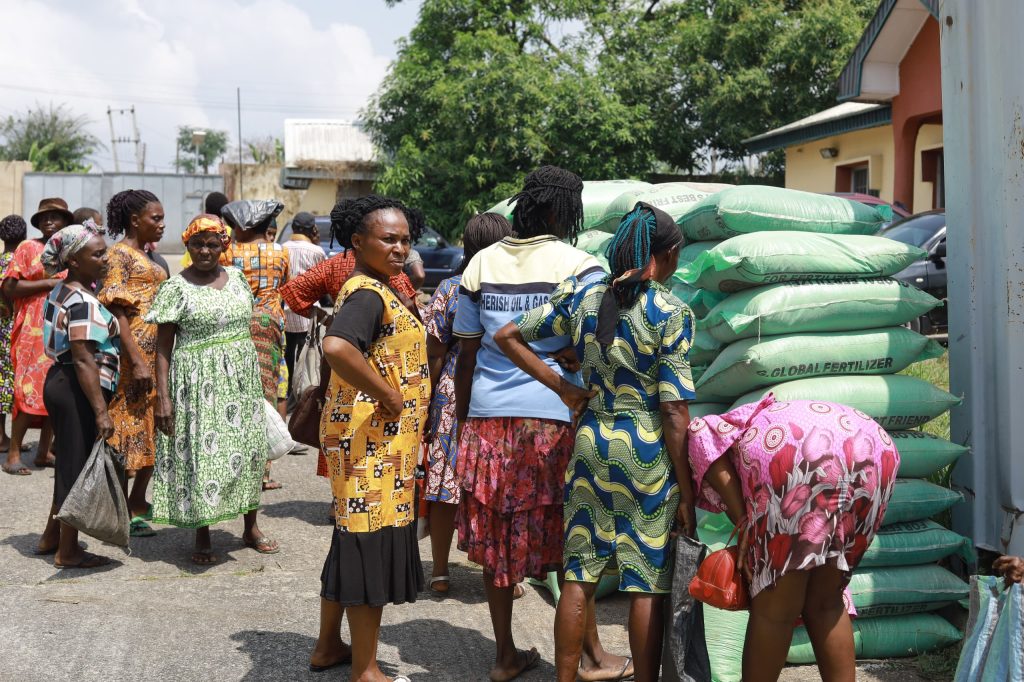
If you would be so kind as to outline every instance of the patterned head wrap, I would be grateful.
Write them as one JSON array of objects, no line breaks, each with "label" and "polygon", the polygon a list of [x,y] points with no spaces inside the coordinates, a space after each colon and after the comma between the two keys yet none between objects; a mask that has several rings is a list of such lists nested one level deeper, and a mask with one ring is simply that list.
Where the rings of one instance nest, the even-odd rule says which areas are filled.
[{"label": "patterned head wrap", "polygon": [[78,252],[93,238],[104,234],[105,230],[97,226],[92,219],[87,219],[83,224],[67,226],[54,234],[48,240],[40,257],[41,262],[47,274],[52,276],[67,269],[68,260]]},{"label": "patterned head wrap", "polygon": [[195,235],[206,232],[211,232],[218,235],[224,248],[227,248],[230,242],[230,238],[226,226],[220,217],[209,214],[200,214],[192,220],[182,235],[182,241],[187,246],[190,239]]},{"label": "patterned head wrap", "polygon": [[27,227],[25,220],[19,215],[12,214],[0,219],[0,240],[6,243],[20,241],[25,239]]}]

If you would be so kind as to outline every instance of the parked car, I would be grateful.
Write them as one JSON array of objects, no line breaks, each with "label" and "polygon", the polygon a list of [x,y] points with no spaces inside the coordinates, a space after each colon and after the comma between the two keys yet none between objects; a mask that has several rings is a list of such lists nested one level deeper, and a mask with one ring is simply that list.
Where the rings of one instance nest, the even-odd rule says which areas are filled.
[{"label": "parked car", "polygon": [[[463,247],[452,246],[438,233],[430,227],[426,227],[422,236],[414,245],[423,260],[426,277],[422,290],[432,292],[441,281],[457,273],[463,258]],[[329,257],[336,255],[344,250],[336,241],[332,241],[329,216],[316,216],[315,221],[319,234],[320,244]],[[276,241],[282,243],[291,238],[291,221],[279,232]]]},{"label": "parked car", "polygon": [[[919,288],[946,303],[947,299],[946,236],[946,222],[944,209],[938,209],[914,215],[880,232],[879,235],[924,249],[928,254],[927,258],[914,263],[894,276],[898,280]],[[909,324],[911,328],[925,334],[942,334],[948,331],[948,309],[944,304]]]},{"label": "parked car", "polygon": [[836,192],[829,195],[839,197],[865,204],[873,207],[878,206],[885,206],[892,210],[892,220],[883,224],[880,231],[900,222],[910,216],[910,212],[899,206],[890,203],[880,198],[869,194],[849,192]]}]

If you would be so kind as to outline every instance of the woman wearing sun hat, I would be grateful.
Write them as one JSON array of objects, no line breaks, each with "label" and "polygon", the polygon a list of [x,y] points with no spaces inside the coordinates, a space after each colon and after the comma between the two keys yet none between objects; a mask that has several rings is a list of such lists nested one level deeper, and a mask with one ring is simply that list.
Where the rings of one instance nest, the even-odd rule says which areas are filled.
[{"label": "woman wearing sun hat", "polygon": [[42,421],[42,429],[35,461],[36,466],[53,466],[54,458],[49,453],[52,436],[43,399],[43,387],[47,373],[52,362],[44,353],[43,332],[43,308],[47,295],[66,275],[62,272],[52,275],[47,274],[40,259],[47,241],[52,235],[73,222],[73,216],[64,200],[59,198],[48,198],[41,200],[37,212],[31,216],[30,223],[42,233],[42,237],[26,240],[19,245],[3,280],[2,289],[4,296],[13,302],[15,316],[11,336],[11,353],[15,376],[12,436],[7,461],[2,469],[7,473],[24,475],[30,472],[21,465],[21,450],[25,433],[33,423]]}]

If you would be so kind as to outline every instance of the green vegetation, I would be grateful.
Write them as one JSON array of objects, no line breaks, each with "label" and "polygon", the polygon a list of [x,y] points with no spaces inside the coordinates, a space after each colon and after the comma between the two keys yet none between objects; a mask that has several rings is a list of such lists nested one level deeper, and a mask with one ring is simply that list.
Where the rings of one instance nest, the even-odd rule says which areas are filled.
[{"label": "green vegetation", "polygon": [[[919,378],[929,382],[945,390],[949,391],[949,361],[948,352],[941,357],[914,364],[900,373]],[[921,429],[931,434],[946,439],[950,439],[950,423],[948,412],[924,425]]]},{"label": "green vegetation", "polygon": [[412,34],[400,43],[398,56],[363,117],[368,130],[383,153],[384,168],[377,188],[422,208],[433,225],[450,237],[459,235],[467,218],[514,192],[527,172],[545,163],[561,164],[588,179],[646,177],[652,172],[707,168],[716,159],[740,160],[746,155],[742,139],[834,105],[834,81],[877,4],[877,0],[690,0],[681,3],[652,0],[424,0]]},{"label": "green vegetation", "polygon": [[203,174],[208,174],[211,165],[226,152],[228,145],[228,137],[226,131],[206,130],[202,143],[197,148],[193,143],[194,128],[190,126],[179,126],[176,142],[179,156],[175,160],[175,167],[189,174],[198,172],[198,168],[202,167]]},{"label": "green vegetation", "polygon": [[92,166],[85,163],[87,158],[103,145],[85,129],[90,121],[84,116],[74,116],[62,106],[51,107],[45,108],[39,106],[16,115],[9,116],[0,123],[0,161],[30,161],[33,165],[33,170],[39,172],[88,172]]}]

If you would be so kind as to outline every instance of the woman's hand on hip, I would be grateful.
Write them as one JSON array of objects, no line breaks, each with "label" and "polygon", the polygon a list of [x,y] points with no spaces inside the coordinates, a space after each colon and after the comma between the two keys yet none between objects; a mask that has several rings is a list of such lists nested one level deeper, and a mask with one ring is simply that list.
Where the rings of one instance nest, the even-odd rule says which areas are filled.
[{"label": "woman's hand on hip", "polygon": [[404,399],[402,393],[397,390],[392,390],[385,398],[379,401],[379,408],[383,417],[390,420],[398,419],[404,407]]},{"label": "woman's hand on hip", "polygon": [[114,425],[107,411],[105,410],[97,414],[95,419],[97,432],[97,438],[105,441],[113,436],[115,432]]},{"label": "woman's hand on hip", "polygon": [[548,355],[565,371],[574,374],[580,371],[580,363],[574,346],[568,346],[556,352]]},{"label": "woman's hand on hip", "polygon": [[560,383],[559,390],[559,396],[562,401],[572,412],[573,421],[577,421],[586,409],[590,399],[596,395],[596,391],[585,389],[575,385],[567,381],[563,378]]}]

